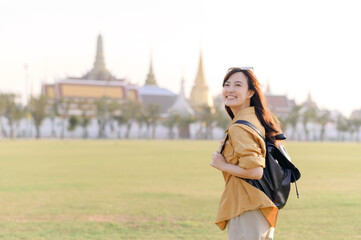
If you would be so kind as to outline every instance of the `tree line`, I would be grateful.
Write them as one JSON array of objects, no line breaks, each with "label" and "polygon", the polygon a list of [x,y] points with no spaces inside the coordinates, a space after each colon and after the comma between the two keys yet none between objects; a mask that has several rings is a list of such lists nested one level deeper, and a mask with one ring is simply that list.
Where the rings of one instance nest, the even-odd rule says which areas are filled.
[{"label": "tree line", "polygon": [[[213,132],[214,128],[226,129],[230,122],[222,104],[218,103],[212,108],[206,105],[195,108],[195,115],[181,113],[173,110],[169,111],[167,117],[162,116],[161,105],[149,104],[133,100],[127,100],[123,102],[119,102],[106,97],[93,100],[87,99],[49,99],[44,95],[30,97],[27,106],[22,105],[15,94],[7,93],[0,93],[0,118],[6,120],[8,132],[0,121],[0,131],[3,137],[14,138],[19,136],[18,132],[21,120],[26,119],[34,126],[37,138],[41,138],[41,125],[47,117],[51,123],[51,138],[65,138],[65,131],[71,133],[78,128],[82,128],[82,138],[89,138],[88,128],[93,118],[97,121],[98,129],[97,138],[107,138],[105,129],[109,128],[111,132],[115,133],[117,138],[130,138],[130,133],[134,125],[137,125],[138,131],[137,138],[147,138],[152,139],[156,138],[157,125],[161,125],[168,129],[168,138],[173,139],[177,137],[176,132],[178,133],[178,138],[186,139],[191,138],[190,125],[195,126],[194,139],[213,139]],[[310,124],[318,126],[319,131],[317,140],[324,141],[326,134],[326,124],[334,123],[338,133],[337,140],[345,140],[346,133],[358,142],[361,125],[361,118],[347,118],[340,114],[334,120],[329,110],[320,110],[315,106],[309,106],[295,105],[287,117],[278,117],[283,131],[289,130],[292,134],[288,139],[298,140],[296,134],[298,127],[302,126],[305,138],[304,140],[316,140],[310,138]],[[60,134],[55,134],[55,120],[60,121]],[[142,131],[145,127],[147,133],[142,135]]]}]

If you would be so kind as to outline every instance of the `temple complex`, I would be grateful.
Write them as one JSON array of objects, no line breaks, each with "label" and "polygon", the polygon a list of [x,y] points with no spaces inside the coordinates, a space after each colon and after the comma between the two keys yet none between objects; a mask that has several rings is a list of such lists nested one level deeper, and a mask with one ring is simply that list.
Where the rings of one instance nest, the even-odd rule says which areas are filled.
[{"label": "temple complex", "polygon": [[42,84],[42,93],[49,97],[49,101],[60,100],[65,101],[69,100],[73,103],[69,113],[76,115],[80,113],[76,103],[85,100],[89,102],[89,104],[93,103],[95,100],[103,97],[120,102],[122,102],[128,99],[135,100],[139,100],[140,98],[137,86],[131,84],[125,79],[117,78],[108,71],[105,64],[103,52],[103,44],[102,37],[100,34],[97,39],[96,55],[93,67],[91,70],[81,77],[70,77],[57,81],[53,84]]}]

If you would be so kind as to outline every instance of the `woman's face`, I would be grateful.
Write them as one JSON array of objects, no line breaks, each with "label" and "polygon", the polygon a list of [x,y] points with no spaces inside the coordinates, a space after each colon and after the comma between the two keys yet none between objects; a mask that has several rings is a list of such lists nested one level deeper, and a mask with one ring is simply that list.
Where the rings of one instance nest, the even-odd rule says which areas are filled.
[{"label": "woman's face", "polygon": [[230,107],[234,115],[235,115],[239,112],[238,111],[244,108],[250,107],[250,100],[254,93],[253,91],[248,89],[248,82],[247,78],[245,74],[241,72],[237,72],[233,74],[232,74],[229,79],[225,82],[223,89],[223,96],[224,102],[226,106]]}]

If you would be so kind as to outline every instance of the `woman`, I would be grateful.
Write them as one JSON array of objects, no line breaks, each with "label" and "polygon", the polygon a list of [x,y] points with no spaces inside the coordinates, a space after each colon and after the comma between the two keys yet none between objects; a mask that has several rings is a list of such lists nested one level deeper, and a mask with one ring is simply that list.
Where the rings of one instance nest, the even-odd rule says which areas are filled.
[{"label": "woman", "polygon": [[251,69],[236,68],[232,68],[228,70],[223,82],[223,96],[225,104],[225,109],[232,120],[226,131],[229,137],[225,144],[223,155],[218,150],[213,155],[210,165],[222,172],[225,182],[225,189],[220,200],[216,223],[222,231],[228,226],[228,238],[231,240],[248,240],[273,239],[273,234],[276,223],[278,213],[278,209],[270,199],[261,191],[249,184],[240,178],[255,179],[261,179],[265,165],[265,158],[266,150],[264,141],[254,130],[247,126],[242,124],[232,124],[238,120],[245,120],[251,123],[269,140],[275,143],[273,136],[281,132],[278,121],[268,109],[258,81],[255,75]]}]

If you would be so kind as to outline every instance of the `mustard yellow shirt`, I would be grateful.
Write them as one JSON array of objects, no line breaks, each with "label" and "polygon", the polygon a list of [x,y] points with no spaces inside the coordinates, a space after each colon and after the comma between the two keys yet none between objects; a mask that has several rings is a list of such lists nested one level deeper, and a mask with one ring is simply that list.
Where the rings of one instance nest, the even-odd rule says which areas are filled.
[{"label": "mustard yellow shirt", "polygon": [[[242,168],[249,169],[259,167],[257,166],[265,167],[265,160],[266,148],[264,140],[251,128],[242,124],[232,124],[238,120],[245,120],[251,122],[265,137],[265,129],[259,121],[255,113],[254,106],[240,110],[231,122],[226,131],[229,137],[225,145],[223,154],[227,162],[231,164],[237,165]],[[228,220],[239,215],[246,211],[259,209],[263,214],[271,226],[275,227],[278,213],[278,209],[270,199],[261,191],[239,178],[226,172],[222,172],[225,182],[225,188],[220,200],[217,216],[216,223],[221,230],[225,230]]]}]

